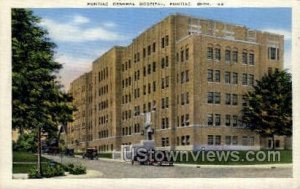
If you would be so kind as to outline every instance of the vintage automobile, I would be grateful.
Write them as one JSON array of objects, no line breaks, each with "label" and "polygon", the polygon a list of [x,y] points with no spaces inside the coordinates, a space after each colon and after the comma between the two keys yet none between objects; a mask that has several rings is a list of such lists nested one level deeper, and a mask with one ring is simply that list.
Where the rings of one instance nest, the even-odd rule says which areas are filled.
[{"label": "vintage automobile", "polygon": [[167,165],[171,166],[173,165],[173,161],[171,157],[170,159],[170,153],[167,151],[160,151],[148,150],[150,151],[139,153],[135,153],[135,154],[132,159],[132,165],[136,162],[137,162],[141,165],[159,165],[159,166],[163,165]]},{"label": "vintage automobile", "polygon": [[65,155],[67,156],[74,157],[74,149],[70,149],[68,148],[66,149],[65,150]]},{"label": "vintage automobile", "polygon": [[93,148],[87,148],[85,153],[82,155],[83,159],[85,159],[85,158],[93,160],[94,159],[98,159],[98,154],[97,149]]},{"label": "vintage automobile", "polygon": [[166,165],[173,166],[173,160],[171,156],[169,151],[165,151],[166,150],[162,151],[156,151],[155,158],[153,158],[153,162],[152,163],[153,165],[157,165],[161,166],[162,165]]}]

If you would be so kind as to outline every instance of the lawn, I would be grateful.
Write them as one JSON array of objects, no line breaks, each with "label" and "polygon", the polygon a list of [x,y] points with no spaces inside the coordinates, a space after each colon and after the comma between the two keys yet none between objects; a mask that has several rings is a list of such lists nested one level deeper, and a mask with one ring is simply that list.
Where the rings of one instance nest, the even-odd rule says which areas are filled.
[{"label": "lawn", "polygon": [[[13,154],[13,162],[16,162],[14,163],[13,164],[13,173],[28,173],[28,172],[31,168],[35,168],[36,166],[37,159],[37,155],[32,153],[26,152],[20,152],[14,151]],[[46,166],[46,165],[51,161],[47,159],[42,157],[41,159],[42,161],[42,167]]]},{"label": "lawn", "polygon": [[[248,151],[212,151],[208,152],[200,151],[197,158],[196,152],[188,152],[186,156],[186,154],[182,155],[182,158],[177,158],[175,163],[198,164],[209,165],[244,165],[267,164],[292,163],[292,150],[277,150],[279,151],[250,151],[250,155]],[[226,162],[225,158],[228,152],[227,158],[228,157]],[[190,153],[194,153],[194,157],[192,154]],[[278,154],[273,154],[275,152]],[[248,152],[248,157],[247,155]]]},{"label": "lawn", "polygon": [[[37,160],[37,155],[29,152],[24,152],[14,151],[13,154],[13,162],[36,162]],[[40,159],[45,162],[48,162],[49,160],[43,157]]]}]

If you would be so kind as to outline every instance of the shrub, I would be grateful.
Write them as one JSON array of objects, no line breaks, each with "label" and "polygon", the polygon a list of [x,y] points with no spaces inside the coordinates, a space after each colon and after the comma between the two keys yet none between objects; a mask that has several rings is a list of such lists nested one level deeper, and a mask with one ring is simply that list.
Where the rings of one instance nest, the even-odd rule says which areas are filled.
[{"label": "shrub", "polygon": [[74,168],[74,164],[71,163],[66,166],[64,166],[65,171],[68,172],[69,172]]},{"label": "shrub", "polygon": [[[58,164],[57,164],[53,166],[50,165],[43,167],[42,174],[42,176],[48,178],[56,176],[64,176],[64,170],[62,166]],[[35,168],[31,168],[33,169],[30,169],[28,173],[30,179],[31,178],[39,178],[37,174],[37,169]]]},{"label": "shrub", "polygon": [[86,174],[86,168],[81,165],[76,165],[74,166],[73,164],[69,164],[68,169],[70,174],[77,175],[82,174]]}]

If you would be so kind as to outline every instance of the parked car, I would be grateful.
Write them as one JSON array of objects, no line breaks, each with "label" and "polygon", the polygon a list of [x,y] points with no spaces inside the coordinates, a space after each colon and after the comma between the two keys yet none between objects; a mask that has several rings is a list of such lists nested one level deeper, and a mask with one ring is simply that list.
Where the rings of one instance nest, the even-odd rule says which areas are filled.
[{"label": "parked car", "polygon": [[136,161],[137,162],[141,165],[159,165],[159,166],[163,165],[167,165],[172,166],[173,164],[173,160],[170,156],[170,152],[168,151],[157,151],[151,150],[146,152],[140,153],[135,153],[135,154],[132,159],[132,163],[133,165]]},{"label": "parked car", "polygon": [[98,154],[97,149],[93,148],[87,148],[85,153],[82,155],[83,159],[85,159],[85,158],[93,160],[94,159],[98,159]]},{"label": "parked car", "polygon": [[162,165],[166,165],[173,166],[173,157],[172,159],[171,155],[169,151],[156,151],[156,153],[155,151],[156,155],[153,162],[152,163],[153,165],[157,165],[161,166]]},{"label": "parked car", "polygon": [[68,147],[65,151],[65,155],[68,156],[74,157],[74,149],[68,149]]}]

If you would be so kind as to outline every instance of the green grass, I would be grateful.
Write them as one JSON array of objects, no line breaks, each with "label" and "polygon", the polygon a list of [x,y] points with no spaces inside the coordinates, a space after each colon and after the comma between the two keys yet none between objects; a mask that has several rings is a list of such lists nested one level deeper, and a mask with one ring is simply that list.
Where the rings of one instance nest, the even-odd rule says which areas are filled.
[{"label": "green grass", "polygon": [[[37,155],[29,152],[25,152],[13,151],[13,162],[36,162],[37,160]],[[51,161],[43,157],[41,158],[42,162],[46,162]]]},{"label": "green grass", "polygon": [[[13,173],[28,173],[30,169],[35,168],[38,166],[35,164],[13,164]],[[43,163],[42,166],[42,168],[46,169],[45,168],[47,165],[47,163]]]},{"label": "green grass", "polygon": [[[20,164],[13,164],[13,173],[28,173],[28,171],[32,168],[36,168],[37,156],[38,155],[29,152],[25,152],[13,151],[13,162],[17,162],[15,163],[21,162],[25,162],[25,165],[24,163]],[[43,157],[41,158],[42,164],[42,168],[46,166],[46,165],[51,161]],[[29,163],[26,163],[27,162]]]},{"label": "green grass", "polygon": [[[182,159],[177,158],[177,161],[174,162],[177,163],[189,164],[210,165],[245,165],[266,164],[271,164],[288,163],[292,163],[292,151],[290,150],[282,150],[278,151],[280,155],[280,162],[278,158],[273,159],[273,155],[270,154],[269,159],[267,153],[271,151],[253,151],[256,153],[252,155],[251,153],[249,157],[255,159],[253,160],[247,160],[246,156],[247,152],[248,151],[234,151],[239,153],[237,154],[230,155],[227,161],[224,160],[224,157],[220,162],[217,157],[218,157],[217,151],[205,152],[201,152],[196,160],[197,161],[194,161],[191,152],[188,153],[188,156],[184,155]],[[266,157],[264,160],[260,160],[263,156],[262,152],[266,153]],[[215,157],[210,159],[216,159],[213,161],[209,161],[209,160],[208,156],[213,157]],[[259,158],[255,158],[255,154],[256,154],[257,154]],[[226,153],[231,151],[222,151]],[[195,156],[196,158],[196,155],[194,151]],[[279,156],[274,156],[277,157]]]}]

